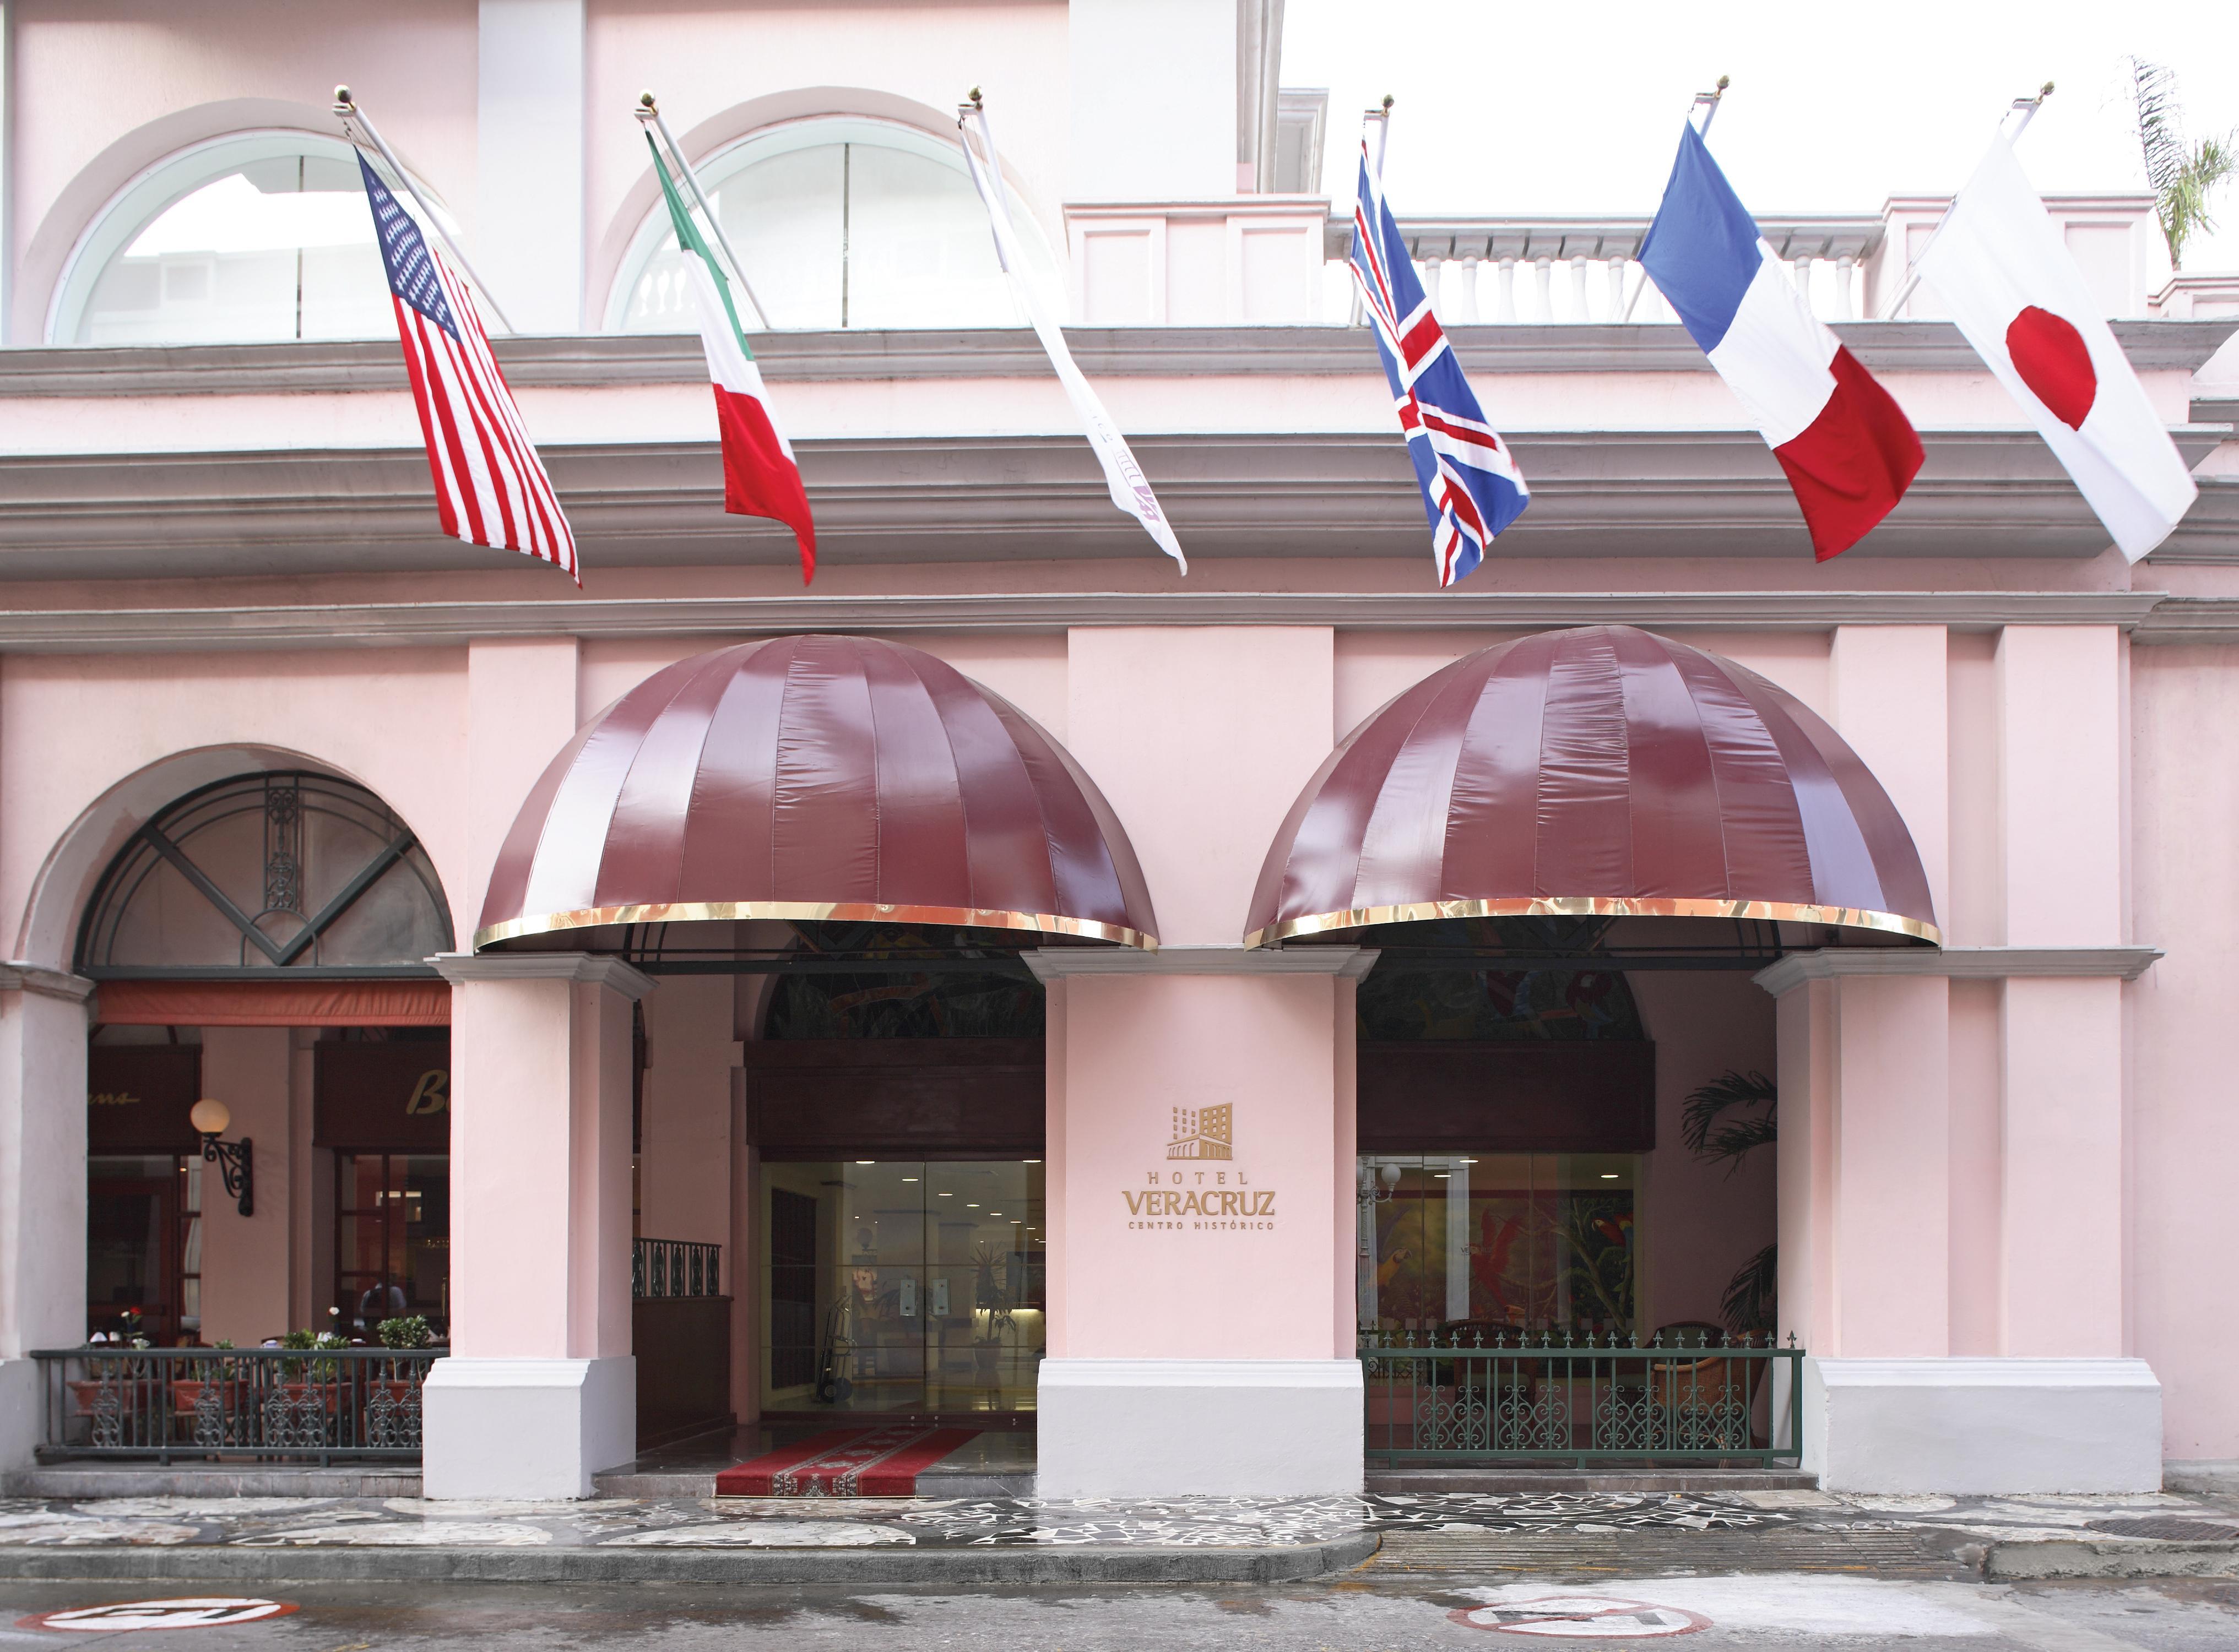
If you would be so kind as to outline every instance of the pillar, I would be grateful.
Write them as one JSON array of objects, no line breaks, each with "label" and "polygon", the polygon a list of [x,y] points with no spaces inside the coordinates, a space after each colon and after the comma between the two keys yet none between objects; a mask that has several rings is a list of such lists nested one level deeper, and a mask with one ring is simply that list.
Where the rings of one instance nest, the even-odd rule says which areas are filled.
[{"label": "pillar", "polygon": [[[2004,1353],[2026,1356],[2120,1356],[2124,1343],[2123,983],[2102,978],[2009,979],[2001,1013],[2003,1178],[2001,1341]],[[2007,944],[2028,947],[2115,945],[2124,940],[2123,639],[2113,627],[2009,627],[1996,654]]]},{"label": "pillar", "polygon": [[85,1337],[86,1129],[87,1001],[92,981],[28,963],[0,964],[0,1468],[30,1468],[43,1425],[37,1371],[27,1355],[37,1350],[76,1347]]},{"label": "pillar", "polygon": [[1330,946],[1272,954],[1194,947],[1151,958],[1050,949],[1026,956],[1050,984],[1048,1178],[1050,1341],[1038,1384],[1038,1489],[1058,1497],[1351,1494],[1361,1489],[1364,1451],[1362,1377],[1352,1348],[1352,980],[1374,954]]},{"label": "pillar", "polygon": [[476,126],[477,197],[471,254],[509,318],[523,333],[576,334],[594,325],[584,314],[587,51],[585,0],[479,0]]},{"label": "pillar", "polygon": [[593,1475],[634,1456],[635,1382],[630,1341],[632,1006],[654,984],[619,959],[564,952],[443,956],[435,962],[453,987],[452,1144],[452,1356],[435,1365],[426,1387],[423,1481],[431,1498],[589,1496]]},{"label": "pillar", "polygon": [[290,1030],[286,1027],[214,1026],[203,1029],[202,1094],[223,1101],[231,1115],[225,1138],[250,1140],[254,1154],[252,1215],[244,1217],[224,1191],[215,1166],[206,1166],[203,1187],[202,1339],[249,1347],[302,1325],[318,1332],[333,1329],[322,1286],[310,1315],[295,1319],[294,1175]]}]

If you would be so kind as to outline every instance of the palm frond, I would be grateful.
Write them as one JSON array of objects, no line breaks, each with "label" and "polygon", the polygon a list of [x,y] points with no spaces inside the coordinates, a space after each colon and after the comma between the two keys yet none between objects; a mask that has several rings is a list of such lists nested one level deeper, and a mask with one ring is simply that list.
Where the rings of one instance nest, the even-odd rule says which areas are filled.
[{"label": "palm frond", "polygon": [[2239,170],[2239,131],[2188,145],[2184,137],[2175,76],[2164,67],[2135,57],[2130,59],[2136,127],[2148,176],[2156,197],[2156,216],[2175,268],[2181,268],[2184,247],[2196,232],[2212,231],[2216,225],[2209,209],[2212,194]]},{"label": "palm frond", "polygon": [[1731,1071],[1691,1092],[1682,1105],[1681,1139],[1692,1153],[1711,1161],[1727,1160],[1730,1174],[1749,1151],[1777,1140],[1777,1087],[1773,1080],[1759,1071]]},{"label": "palm frond", "polygon": [[2157,193],[2168,188],[2181,173],[2185,157],[2181,111],[2176,100],[2176,81],[2172,70],[2133,56],[2129,61],[2133,78],[2132,92],[2136,129],[2149,178]]},{"label": "palm frond", "polygon": [[1750,1333],[1771,1334],[1777,1330],[1777,1244],[1768,1246],[1740,1266],[1731,1279],[1721,1298],[1721,1315],[1728,1329],[1737,1335]]}]

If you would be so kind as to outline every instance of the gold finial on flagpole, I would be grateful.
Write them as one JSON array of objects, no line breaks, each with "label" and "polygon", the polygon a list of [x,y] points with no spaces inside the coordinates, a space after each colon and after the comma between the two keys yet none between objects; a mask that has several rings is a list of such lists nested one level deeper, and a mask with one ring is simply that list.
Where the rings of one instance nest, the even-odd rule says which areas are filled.
[{"label": "gold finial on flagpole", "polygon": [[659,119],[659,110],[654,93],[648,88],[641,92],[633,113],[641,123]]},{"label": "gold finial on flagpole", "polygon": [[1706,109],[1706,112],[1698,136],[1706,137],[1724,96],[1731,84],[1731,76],[1721,74],[1711,91],[1697,93],[1691,105],[1690,115],[1698,108]]},{"label": "gold finial on flagpole", "polygon": [[346,84],[337,84],[334,90],[334,113],[345,116],[355,112],[350,88]]}]

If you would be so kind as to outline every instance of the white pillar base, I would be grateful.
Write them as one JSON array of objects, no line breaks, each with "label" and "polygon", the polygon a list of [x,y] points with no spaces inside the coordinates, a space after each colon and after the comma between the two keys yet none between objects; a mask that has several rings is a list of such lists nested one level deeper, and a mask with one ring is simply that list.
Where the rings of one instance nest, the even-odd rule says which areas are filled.
[{"label": "white pillar base", "polygon": [[36,1448],[41,1443],[43,1427],[41,1376],[37,1363],[27,1357],[0,1359],[0,1470],[18,1470],[34,1467]]},{"label": "white pillar base", "polygon": [[454,1357],[434,1362],[423,1393],[423,1492],[429,1498],[576,1499],[592,1496],[594,1473],[626,1463],[634,1456],[635,1417],[634,1359],[630,1356],[592,1359]]},{"label": "white pillar base", "polygon": [[1306,1496],[1359,1493],[1364,1481],[1364,1392],[1358,1360],[1220,1360],[1046,1358],[1040,1368],[1037,1423],[1037,1491],[1046,1497],[1157,1497],[1193,1495]]},{"label": "white pillar base", "polygon": [[1804,1361],[1802,1468],[1830,1491],[1884,1493],[2149,1492],[2161,1488],[2163,1438],[2161,1385],[2143,1360],[2118,1358],[1996,1357],[1808,1358]]}]

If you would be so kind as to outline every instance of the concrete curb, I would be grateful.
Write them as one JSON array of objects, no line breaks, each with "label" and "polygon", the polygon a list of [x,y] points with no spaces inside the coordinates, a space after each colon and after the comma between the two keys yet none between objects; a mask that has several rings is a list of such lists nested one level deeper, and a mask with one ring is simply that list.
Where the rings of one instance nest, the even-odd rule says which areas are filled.
[{"label": "concrete curb", "polygon": [[2102,1542],[2084,1540],[2041,1540],[1990,1543],[1984,1551],[1982,1569],[1986,1581],[2001,1582],[2075,1578],[2239,1577],[2239,1542]]},{"label": "concrete curb", "polygon": [[1119,1582],[1278,1582],[1312,1578],[1359,1565],[1376,1554],[1379,1538],[1365,1534],[1325,1543],[1265,1548],[1159,1548],[1113,1546],[801,1549],[442,1548],[295,1548],[200,1545],[163,1548],[0,1549],[0,1578],[61,1580],[223,1580],[229,1582],[427,1581],[522,1583],[635,1582],[714,1583],[939,1585]]}]

